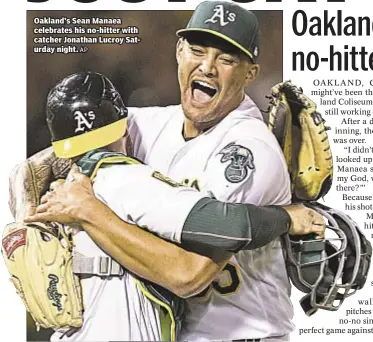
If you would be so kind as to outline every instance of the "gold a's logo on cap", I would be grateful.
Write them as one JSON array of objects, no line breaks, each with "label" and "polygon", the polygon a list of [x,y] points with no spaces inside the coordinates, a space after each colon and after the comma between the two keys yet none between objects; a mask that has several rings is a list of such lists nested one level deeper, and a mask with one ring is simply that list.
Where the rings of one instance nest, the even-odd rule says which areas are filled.
[{"label": "gold a's logo on cap", "polygon": [[204,23],[215,23],[219,22],[221,26],[225,26],[231,22],[234,22],[236,18],[236,14],[234,12],[230,12],[227,10],[225,10],[223,5],[216,5],[213,10],[213,14],[212,17],[207,19]]}]

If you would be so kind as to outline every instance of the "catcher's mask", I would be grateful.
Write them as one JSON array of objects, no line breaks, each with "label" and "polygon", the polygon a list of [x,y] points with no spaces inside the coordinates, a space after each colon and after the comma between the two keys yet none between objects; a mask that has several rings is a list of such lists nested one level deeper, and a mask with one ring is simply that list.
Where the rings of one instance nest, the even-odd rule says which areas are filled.
[{"label": "catcher's mask", "polygon": [[301,236],[284,236],[288,274],[294,286],[299,290],[308,294],[299,301],[306,314],[310,316],[319,309],[334,311],[340,307],[346,297],[350,296],[363,287],[366,281],[372,253],[372,246],[359,229],[357,225],[350,217],[339,211],[313,201],[308,206],[323,215],[327,222],[324,239],[312,234]]},{"label": "catcher's mask", "polygon": [[102,147],[114,142],[124,136],[126,129],[126,120],[128,111],[122,100],[120,95],[109,79],[101,74],[94,72],[81,72],[69,76],[57,83],[50,91],[47,98],[46,108],[47,122],[52,139],[52,145],[57,156],[61,158],[69,158],[74,157],[94,149]]}]

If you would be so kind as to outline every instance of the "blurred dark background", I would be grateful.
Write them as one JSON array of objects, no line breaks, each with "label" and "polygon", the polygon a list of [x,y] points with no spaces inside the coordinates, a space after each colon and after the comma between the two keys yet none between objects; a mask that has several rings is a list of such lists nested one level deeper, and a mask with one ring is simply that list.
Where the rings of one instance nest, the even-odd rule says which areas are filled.
[{"label": "blurred dark background", "polygon": [[[46,97],[50,88],[61,79],[74,72],[91,70],[103,73],[111,79],[121,94],[127,106],[147,106],[175,104],[179,103],[179,92],[176,69],[175,46],[178,38],[175,34],[176,30],[185,27],[191,15],[192,11],[28,11],[27,30],[28,45],[27,54],[27,153],[30,155],[49,145],[49,134],[46,127],[44,107]],[[42,18],[47,17],[58,18],[63,16],[85,18],[97,17],[108,18],[122,18],[122,27],[133,26],[138,26],[141,43],[120,45],[108,44],[86,44],[89,48],[88,53],[53,54],[33,52],[34,43],[33,38],[42,36],[33,33],[34,28],[42,27],[33,23],[35,17]],[[271,86],[282,80],[282,11],[254,11],[257,15],[260,23],[261,31],[260,57],[259,61],[261,68],[260,76],[253,87],[247,91],[257,103],[261,109],[265,109],[266,105],[264,95],[268,93]],[[59,25],[43,25],[47,27]],[[53,35],[45,34],[46,38]],[[76,33],[75,37],[82,36]]]},{"label": "blurred dark background", "polygon": [[[28,156],[50,145],[50,139],[45,120],[44,105],[49,90],[59,80],[74,72],[91,70],[103,73],[110,78],[121,94],[126,105],[131,106],[146,106],[178,104],[180,98],[176,71],[175,48],[178,38],[174,33],[179,29],[185,27],[193,11],[27,11],[27,152]],[[34,17],[42,18],[47,17],[58,18],[63,17],[95,18],[122,18],[122,27],[135,26],[139,29],[140,44],[111,45],[107,44],[82,44],[89,47],[88,52],[64,54],[34,53],[34,38],[43,36],[34,33],[34,29],[43,26],[34,24]],[[254,85],[246,91],[256,102],[260,109],[266,109],[267,103],[265,96],[273,85],[282,81],[282,46],[282,11],[254,11],[258,18],[261,30],[260,53],[259,63],[261,67],[260,75]],[[28,330],[27,339],[31,341],[42,341],[49,340],[50,330],[36,331],[32,320],[28,316]],[[44,34],[45,37],[64,35]],[[48,27],[59,27],[58,25],[42,25]],[[70,35],[78,38],[81,34]],[[37,44],[41,46],[48,44]],[[93,37],[98,35],[89,35]]]}]

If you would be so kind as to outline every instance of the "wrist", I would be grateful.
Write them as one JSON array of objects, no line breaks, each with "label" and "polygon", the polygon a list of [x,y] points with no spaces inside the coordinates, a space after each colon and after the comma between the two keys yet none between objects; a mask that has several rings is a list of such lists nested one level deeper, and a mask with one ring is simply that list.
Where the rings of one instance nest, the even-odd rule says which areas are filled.
[{"label": "wrist", "polygon": [[282,234],[287,233],[291,231],[293,225],[293,221],[290,213],[291,207],[291,205],[284,206],[270,205],[265,207],[272,211],[272,214],[268,213],[276,223],[279,227],[283,227],[282,230]]},{"label": "wrist", "polygon": [[285,218],[286,217],[287,219],[287,233],[289,233],[292,231],[293,227],[293,221],[291,215],[292,205],[286,205],[288,206],[278,207],[279,210],[281,210]]},{"label": "wrist", "polygon": [[103,208],[107,208],[104,204],[94,196],[87,196],[87,199],[82,200],[79,207],[73,209],[72,216],[76,218],[78,222],[76,222],[82,224],[85,223],[91,223],[96,221],[98,217],[105,216]]}]

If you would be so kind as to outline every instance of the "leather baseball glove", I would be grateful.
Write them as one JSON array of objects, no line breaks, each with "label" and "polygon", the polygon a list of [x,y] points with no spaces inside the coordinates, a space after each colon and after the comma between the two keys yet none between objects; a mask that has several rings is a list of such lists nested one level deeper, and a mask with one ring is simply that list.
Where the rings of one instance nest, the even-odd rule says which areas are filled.
[{"label": "leather baseball glove", "polygon": [[24,304],[36,323],[37,327],[50,328],[79,328],[82,324],[83,306],[80,283],[72,268],[72,243],[71,236],[65,232],[62,224],[24,223],[11,223],[6,226],[3,233],[2,246],[2,254],[14,285]]},{"label": "leather baseball glove", "polygon": [[290,174],[293,188],[292,191],[294,200],[301,200],[305,201],[316,200],[327,194],[332,184],[333,168],[332,155],[326,131],[330,128],[324,125],[325,121],[317,110],[316,104],[305,95],[302,89],[296,86],[289,81],[278,84],[271,88],[270,103],[267,111],[263,113],[264,118],[267,123],[269,128],[275,135],[283,150]]}]

